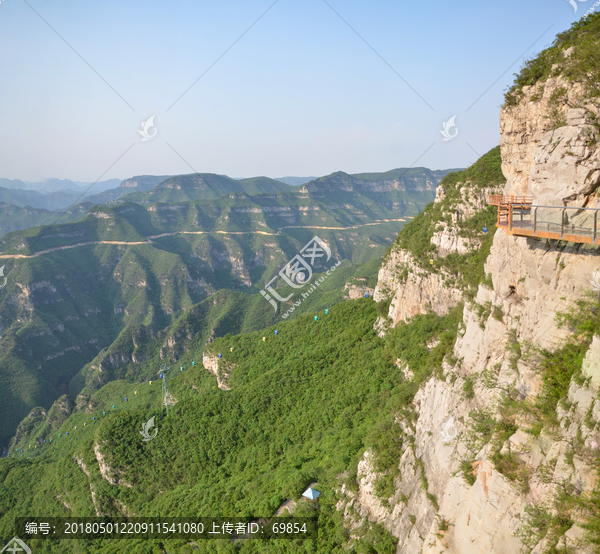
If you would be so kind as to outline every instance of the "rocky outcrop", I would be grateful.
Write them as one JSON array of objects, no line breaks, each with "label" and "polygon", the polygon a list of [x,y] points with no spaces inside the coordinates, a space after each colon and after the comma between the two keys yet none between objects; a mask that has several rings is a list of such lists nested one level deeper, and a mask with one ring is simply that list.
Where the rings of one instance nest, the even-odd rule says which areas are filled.
[{"label": "rocky outcrop", "polygon": [[102,477],[108,482],[112,485],[122,485],[131,488],[132,485],[122,480],[119,472],[111,468],[106,462],[102,453],[100,449],[100,445],[96,443],[94,445],[94,451],[99,467]]},{"label": "rocky outcrop", "polygon": [[[590,115],[598,110],[581,99],[581,86],[577,83],[571,83],[561,77],[547,79],[545,83],[523,88],[523,98],[517,105],[503,109],[500,116],[501,143],[503,160],[502,169],[507,178],[506,194],[532,195],[537,205],[580,205],[597,188],[600,181],[600,157],[596,143],[599,134],[596,126],[591,124]],[[562,100],[557,103],[557,94]]]},{"label": "rocky outcrop", "polygon": [[[466,443],[473,426],[472,410],[488,409],[497,414],[502,391],[514,387],[523,398],[536,396],[541,388],[536,369],[522,359],[515,363],[508,345],[511,335],[524,345],[530,342],[546,348],[555,348],[569,331],[556,327],[555,315],[589,287],[589,278],[599,259],[575,248],[561,250],[530,240],[511,237],[498,231],[486,268],[493,278],[493,291],[481,286],[473,305],[465,307],[463,324],[454,348],[457,365],[444,365],[445,380],[431,378],[418,392],[413,403],[418,417],[413,430],[407,421],[404,426],[412,436],[414,446],[399,454],[400,478],[387,508],[374,494],[372,485],[377,476],[369,469],[367,457],[359,465],[359,495],[348,492],[343,508],[350,506],[362,517],[382,524],[399,539],[398,553],[436,554],[441,551],[456,554],[516,554],[526,547],[522,540],[523,525],[528,520],[525,507],[551,502],[561,483],[568,483],[581,492],[591,491],[596,484],[597,472],[586,453],[600,448],[600,401],[596,400],[600,387],[600,337],[595,337],[584,362],[582,372],[589,382],[585,387],[572,381],[567,398],[568,410],[557,409],[561,430],[554,434],[543,431],[538,438],[525,432],[531,422],[526,420],[508,440],[501,451],[501,455],[515,455],[527,477],[527,486],[504,475],[492,460],[493,448],[487,443],[475,454],[471,465],[475,480],[471,487],[465,479],[460,463],[467,455]],[[561,540],[579,554],[590,552],[582,544],[583,530],[576,524]],[[502,318],[489,315],[482,321],[480,307],[489,304],[499,308]],[[475,383],[473,398],[465,398],[464,387],[467,382]],[[485,385],[481,374],[494,375],[491,388]],[[574,453],[570,447],[579,440],[585,441],[582,448]],[[545,468],[552,468],[544,482],[538,476]],[[449,434],[444,432],[450,419],[456,430]],[[531,543],[527,552],[544,553],[544,545],[533,551]],[[423,470],[427,489],[416,476]]]},{"label": "rocky outcrop", "polygon": [[549,78],[545,83],[534,86],[525,86],[522,90],[522,98],[516,105],[503,108],[500,113],[500,127],[501,137],[500,142],[502,153],[502,170],[507,179],[506,190],[508,194],[515,194],[526,195],[530,190],[532,169],[535,168],[538,148],[545,135],[561,120],[566,119],[566,115],[569,108],[564,102],[556,106],[552,99],[558,89],[566,89],[565,100],[572,104],[577,101],[581,93],[581,88],[578,84],[572,85],[565,78]]},{"label": "rocky outcrop", "polygon": [[189,326],[185,324],[176,329],[168,336],[160,350],[160,358],[174,361],[184,353],[189,351],[194,334],[192,330]]},{"label": "rocky outcrop", "polygon": [[[503,190],[499,187],[474,188],[470,181],[456,185],[460,195],[460,200],[452,205],[452,209],[445,214],[449,221],[439,221],[437,226],[439,230],[434,232],[430,242],[436,247],[437,255],[443,257],[453,253],[466,254],[478,248],[481,243],[481,237],[468,237],[461,234],[460,223],[483,211],[487,206],[487,199],[490,194],[501,194]],[[446,193],[442,185],[436,191],[435,203],[440,203],[445,199]]]},{"label": "rocky outcrop", "polygon": [[365,194],[372,193],[383,193],[391,191],[421,191],[434,190],[445,172],[422,169],[420,173],[405,175],[400,178],[381,179],[376,181],[361,179],[343,172],[338,172],[314,180],[301,187],[300,193],[338,192],[343,191],[349,192],[354,191]]},{"label": "rocky outcrop", "polygon": [[69,397],[65,394],[58,398],[53,404],[48,413],[46,422],[52,430],[57,430],[67,419],[71,415],[73,404]]},{"label": "rocky outcrop", "polygon": [[381,475],[374,471],[372,464],[372,454],[367,450],[358,465],[357,474],[358,492],[351,491],[344,484],[340,490],[342,497],[336,508],[344,511],[344,515],[351,529],[357,529],[364,519],[381,523],[395,536],[399,538],[399,552],[419,552],[422,545],[422,538],[427,532],[435,516],[434,512],[428,509],[427,493],[422,486],[422,469],[416,466],[416,461],[412,449],[406,448],[400,462],[402,470],[402,481],[397,483],[397,489],[392,498],[382,501],[375,492],[375,483]]},{"label": "rocky outcrop", "polygon": [[[597,189],[600,182],[600,151],[596,144],[600,134],[597,126],[590,124],[588,110],[581,108],[574,108],[567,111],[567,125],[548,131],[541,139],[535,151],[534,164],[531,170],[528,193],[536,199],[536,204],[561,206],[570,204],[580,206],[587,205],[589,195]],[[591,207],[595,206],[597,199],[593,197]]]},{"label": "rocky outcrop", "polygon": [[366,284],[366,279],[362,278],[353,278],[352,280],[345,283],[344,288],[344,297],[350,299],[364,298],[367,294],[372,297],[374,289]]},{"label": "rocky outcrop", "polygon": [[465,237],[461,237],[456,230],[445,229],[434,233],[430,242],[436,246],[438,254],[442,257],[452,253],[465,254],[473,250],[480,242],[475,239]]},{"label": "rocky outcrop", "polygon": [[103,515],[99,510],[96,500],[95,489],[92,483],[90,483],[90,488],[92,501],[97,516],[100,517]]},{"label": "rocky outcrop", "polygon": [[72,508],[72,506],[63,499],[61,495],[57,495],[56,497],[63,505],[67,510],[71,510]]},{"label": "rocky outcrop", "polygon": [[[440,316],[445,315],[462,300],[462,290],[454,285],[456,275],[452,275],[442,267],[435,271],[418,262],[410,252],[394,245],[391,249],[378,274],[378,283],[374,292],[374,298],[377,303],[391,298],[388,316],[393,327],[400,322],[406,322],[417,314],[425,314],[431,311]],[[451,254],[466,254],[478,248],[482,241],[482,236],[466,236],[460,229],[459,223],[467,220],[486,208],[488,195],[502,192],[498,187],[478,188],[467,182],[455,185],[461,197],[454,202],[445,205],[444,218],[439,221],[429,242],[436,247],[436,253],[429,256],[442,258]],[[434,203],[439,204],[444,201],[447,195],[442,184],[436,190],[436,197]],[[382,327],[382,322],[378,321],[376,327]]]},{"label": "rocky outcrop", "polygon": [[462,294],[460,290],[446,286],[445,280],[451,276],[442,271],[435,273],[422,268],[408,251],[400,249],[391,252],[389,258],[379,271],[378,278],[378,283],[374,293],[375,302],[379,302],[388,298],[392,298],[389,309],[388,315],[394,326],[401,322],[405,322],[417,314],[424,314],[432,311],[439,315],[445,315],[460,301]]},{"label": "rocky outcrop", "polygon": [[127,353],[112,353],[104,357],[103,357],[99,364],[99,371],[105,371],[118,368],[131,362],[132,358],[131,354]]},{"label": "rocky outcrop", "polygon": [[203,352],[203,367],[216,376],[218,387],[222,390],[230,390],[227,381],[235,366],[231,363],[227,363],[217,356],[211,353]]},{"label": "rocky outcrop", "polygon": [[88,478],[90,474],[89,471],[85,465],[83,458],[79,458],[75,453],[73,457],[75,461],[86,475]]},{"label": "rocky outcrop", "polygon": [[[31,410],[27,416],[19,425],[16,430],[14,441],[15,443],[20,441],[29,434],[30,428],[41,423],[45,421],[47,413],[44,409],[40,407],[36,407]],[[40,440],[36,441],[40,443]]]},{"label": "rocky outcrop", "polygon": [[[415,420],[399,418],[404,432],[410,439],[398,458],[400,477],[396,479],[394,495],[387,499],[376,498],[373,485],[377,477],[366,454],[358,467],[358,494],[343,488],[343,498],[338,507],[344,509],[350,529],[358,526],[352,514],[383,524],[399,541],[397,553],[450,554],[544,554],[554,548],[568,548],[572,554],[590,554],[581,513],[571,513],[574,525],[555,542],[529,526],[528,506],[551,506],[559,491],[572,490],[572,495],[588,495],[597,486],[597,452],[600,447],[600,337],[595,337],[583,361],[582,378],[571,381],[565,401],[556,407],[557,426],[531,431],[537,420],[525,412],[517,412],[514,431],[503,444],[494,444],[476,434],[475,419],[479,413],[498,421],[505,416],[506,394],[518,400],[537,398],[541,385],[534,347],[553,351],[572,331],[557,326],[556,314],[569,308],[591,288],[590,279],[600,265],[600,255],[595,247],[516,237],[497,230],[484,272],[491,275],[491,287],[481,285],[473,302],[467,302],[452,357],[447,357],[442,369],[445,377],[432,377],[420,388],[413,401]],[[534,89],[525,87],[521,103],[502,110],[501,118],[503,171],[507,179],[505,194],[534,194],[537,203],[593,205],[600,172],[599,153],[584,110],[551,105],[551,97],[560,86],[567,86],[565,96],[575,101],[579,89],[558,78]],[[441,314],[460,299],[460,289],[453,295],[444,286],[444,277],[417,266],[407,251],[392,251],[380,271],[375,300],[391,299],[389,315],[395,325],[429,309]],[[441,255],[449,251],[460,252],[470,247],[454,239],[450,225],[432,240]],[[398,359],[398,367],[410,378],[404,363]]]},{"label": "rocky outcrop", "polygon": [[590,380],[590,385],[600,390],[600,337],[594,337],[594,338],[586,357],[582,365],[582,373],[585,378]]}]

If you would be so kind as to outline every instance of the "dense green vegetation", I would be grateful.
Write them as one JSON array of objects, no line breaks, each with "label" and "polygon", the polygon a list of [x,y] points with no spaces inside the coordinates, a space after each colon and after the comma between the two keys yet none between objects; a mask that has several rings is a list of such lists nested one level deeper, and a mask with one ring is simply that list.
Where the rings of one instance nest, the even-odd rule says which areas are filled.
[{"label": "dense green vegetation", "polygon": [[[34,405],[49,409],[53,401],[68,391],[74,397],[92,380],[98,388],[112,378],[138,378],[146,372],[135,367],[140,360],[153,361],[178,327],[204,341],[210,336],[256,330],[270,324],[275,316],[269,304],[256,294],[316,233],[331,246],[333,260],[347,260],[324,287],[323,294],[312,294],[291,317],[342,301],[345,279],[359,279],[349,284],[374,286],[377,268],[372,266],[364,276],[359,266],[381,257],[404,223],[396,220],[369,226],[373,218],[394,219],[417,214],[432,196],[431,190],[391,192],[365,216],[356,215],[373,203],[373,196],[342,190],[336,185],[314,195],[290,193],[287,185],[264,178],[237,180],[206,174],[165,178],[142,176],[128,180],[142,188],[162,184],[151,191],[193,194],[202,191],[231,193],[217,200],[195,200],[176,204],[160,203],[144,206],[130,202],[93,207],[83,219],[14,232],[0,238],[0,249],[20,256],[65,247],[36,257],[6,260],[7,285],[0,293],[0,375],[8,392],[0,408],[0,444],[4,444]],[[224,288],[241,294],[215,297],[206,304],[217,303],[210,310],[196,309],[196,316],[207,317],[214,325],[195,319],[196,324],[176,325],[177,319]],[[247,191],[259,193],[269,189],[270,193],[248,196]],[[410,178],[423,180],[418,170]],[[92,244],[101,241],[126,244]],[[281,288],[281,278],[274,285]]]},{"label": "dense green vegetation", "polygon": [[[0,299],[3,320],[0,324],[0,373],[6,388],[0,408],[0,444],[6,444],[20,422],[35,405],[48,409],[58,397],[67,392],[74,398],[88,385],[96,389],[114,378],[134,380],[148,376],[168,339],[176,340],[179,350],[167,349],[168,355],[177,355],[193,343],[202,345],[212,336],[253,331],[272,325],[289,306],[283,304],[277,314],[258,292],[258,287],[242,287],[239,279],[232,276],[231,265],[222,266],[219,259],[224,246],[235,253],[239,247],[238,259],[250,260],[259,252],[272,250],[264,244],[274,239],[263,235],[235,236],[225,245],[209,241],[205,237],[192,235],[185,240],[165,236],[159,247],[150,245],[131,246],[97,245],[62,251],[18,262],[7,261],[5,271],[10,280]],[[379,261],[375,258],[352,266],[347,260],[290,315],[292,319],[308,311],[331,306],[343,300],[346,280],[373,287]],[[323,235],[332,245],[360,261],[377,253],[369,245],[380,238],[374,233],[358,240],[365,246],[355,249],[339,234],[336,241]],[[251,278],[261,284],[274,276],[286,259],[280,254],[266,261],[268,267],[257,267]],[[21,293],[20,284],[34,283],[27,300],[36,307],[33,313],[10,300]],[[283,236],[276,239],[290,258],[305,244]],[[285,288],[280,290],[286,297],[289,292]]]},{"label": "dense green vegetation", "polygon": [[69,222],[81,219],[87,212],[92,204],[85,202],[78,204],[64,212],[55,212],[44,209],[33,209],[29,207],[21,207],[0,201],[0,236],[4,235],[10,232],[53,223],[59,220],[62,222]]},{"label": "dense green vegetation", "polygon": [[[389,331],[389,346],[386,352],[391,362],[394,355],[401,352],[401,359],[408,364],[409,368],[414,374],[413,385],[418,386],[434,373],[440,376],[441,365],[445,356],[451,353],[455,342],[458,325],[462,320],[463,307],[462,303],[443,318],[432,313],[422,315],[418,315],[412,318],[409,324],[400,325]],[[434,348],[427,348],[426,342],[436,339],[440,342]]]},{"label": "dense green vegetation", "polygon": [[350,176],[357,179],[373,181],[393,180],[398,179],[402,180],[406,185],[408,191],[411,184],[414,185],[422,180],[424,176],[434,183],[438,182],[449,173],[453,171],[457,171],[457,169],[439,170],[430,170],[426,168],[417,167],[415,168],[400,168],[381,173],[365,173],[353,174]]},{"label": "dense green vegetation", "polygon": [[203,199],[217,199],[233,193],[244,193],[250,195],[266,193],[290,192],[293,188],[286,184],[276,180],[265,177],[258,177],[236,180],[224,175],[205,173],[195,174],[179,175],[166,178],[150,190],[129,193],[120,198],[121,202],[135,202],[143,204],[159,202],[179,202]]},{"label": "dense green vegetation", "polygon": [[[299,500],[294,515],[316,515],[319,519],[319,539],[299,541],[200,541],[195,545],[182,540],[30,542],[44,552],[103,553],[131,552],[270,553],[336,553],[393,554],[398,542],[382,526],[366,523],[351,532],[338,509],[340,484],[357,491],[357,463],[370,448],[377,477],[373,489],[385,507],[391,499],[399,473],[397,466],[402,450],[415,447],[397,420],[415,421],[411,403],[420,385],[433,375],[454,382],[457,374],[442,375],[442,361],[449,361],[463,315],[463,302],[443,317],[428,312],[390,330],[382,340],[372,329],[376,318],[387,316],[389,300],[376,305],[371,298],[342,302],[345,284],[373,288],[380,260],[369,258],[366,247],[320,231],[333,250],[367,261],[360,266],[345,262],[283,322],[269,304],[261,297],[222,289],[194,304],[174,288],[167,291],[157,285],[172,266],[206,256],[198,236],[157,238],[160,256],[143,244],[124,258],[117,275],[146,280],[147,290],[127,305],[133,323],[124,327],[114,321],[103,330],[109,343],[96,361],[127,352],[137,359],[102,371],[89,362],[75,377],[63,368],[63,378],[69,380],[71,398],[62,395],[50,410],[37,408],[21,423],[10,445],[11,457],[0,460],[0,541],[10,538],[15,515],[83,515],[218,516],[271,517],[286,500],[297,500],[311,482],[323,494],[316,503]],[[503,446],[522,425],[534,435],[555,430],[557,405],[564,406],[571,379],[580,380],[581,363],[594,335],[600,333],[600,313],[592,309],[592,301],[583,300],[558,319],[573,332],[571,338],[552,351],[518,343],[516,332],[508,334],[506,346],[513,369],[525,355],[541,374],[541,392],[534,401],[524,399],[513,385],[498,383],[500,365],[464,380],[464,399],[474,399],[476,383],[500,390],[498,405],[472,409],[463,443],[467,450],[459,465],[466,482],[474,484],[473,459],[485,444],[492,446],[489,458],[495,469],[526,494],[533,471]],[[482,209],[470,218],[451,219],[458,205],[471,202],[484,188],[504,184],[497,147],[467,170],[448,174],[442,182],[445,196],[404,228],[393,247],[409,250],[423,269],[455,276],[451,284],[465,290],[466,301],[486,278],[482,269],[493,239],[494,209]],[[532,546],[545,537],[555,550],[560,536],[583,516],[590,543],[600,544],[600,487],[588,498],[564,482],[552,504],[531,506],[521,532],[524,543]],[[469,254],[438,257],[430,241],[441,224],[457,227],[459,235],[478,241]],[[169,387],[175,403],[168,418],[160,420],[160,383],[156,377],[159,366],[172,360]],[[232,390],[220,390],[216,378],[202,367],[202,352],[220,357],[220,376]],[[138,436],[144,422],[157,415],[158,438],[144,444]],[[422,460],[415,465],[432,511],[439,511],[437,498],[429,492]],[[174,306],[180,302],[177,314],[149,315],[144,307]],[[577,439],[568,455],[599,459]],[[479,316],[503,320],[502,310],[488,302]],[[26,336],[45,330],[44,321],[30,321]],[[218,273],[221,286],[234,287],[230,272]],[[296,242],[308,241],[313,233],[306,229],[294,237]],[[281,250],[298,248],[296,243],[282,236]],[[265,283],[263,268],[250,276],[254,283]],[[102,476],[96,450],[102,453],[106,473]],[[174,262],[165,255],[175,250],[182,258]],[[405,366],[414,375],[406,380],[399,368]],[[543,483],[549,473],[540,467],[537,476]],[[249,199],[233,195],[229,201],[245,203]],[[25,366],[14,365],[15,375],[26,371]],[[240,246],[244,254],[257,246]],[[100,257],[105,264],[113,249]],[[293,290],[280,288],[283,297]]]},{"label": "dense green vegetation", "polygon": [[[124,379],[136,381],[152,378],[165,355],[178,357],[182,352],[201,350],[211,337],[219,337],[229,334],[243,334],[266,328],[282,320],[282,316],[295,298],[281,305],[276,313],[260,294],[249,295],[223,290],[187,310],[173,325],[154,335],[129,325],[101,355],[105,357],[120,353],[128,353],[138,361],[125,363],[116,369],[105,368],[101,373],[95,368],[97,361],[87,364],[71,381],[69,387],[73,399],[78,395],[85,398],[112,379]],[[374,289],[376,272],[381,260],[373,260],[365,264],[357,265],[342,265],[325,280],[321,286],[290,313],[285,319],[292,320],[308,312],[321,310],[344,301],[344,284],[354,282]],[[176,340],[176,347],[169,349],[162,346],[171,339]],[[293,291],[289,287],[282,290],[285,297]],[[140,363],[140,357],[147,358]]]},{"label": "dense green vegetation", "polygon": [[[146,206],[131,202],[93,207],[82,220],[69,223],[60,222],[53,226],[33,227],[26,230],[9,233],[0,239],[1,253],[30,254],[56,247],[77,245],[97,241],[146,242],[166,233],[205,233],[228,234],[256,233],[266,235],[278,235],[283,229],[289,235],[299,228],[331,228],[341,231],[347,227],[371,223],[377,220],[413,217],[431,200],[433,194],[430,190],[405,192],[391,191],[378,203],[374,204],[372,197],[358,193],[335,190],[308,196],[294,193],[264,194],[251,197],[242,192],[215,200],[183,201],[177,204],[159,203]],[[362,215],[369,208],[369,215]]]},{"label": "dense green vegetation", "polygon": [[[501,171],[501,162],[500,147],[498,146],[488,152],[467,169],[446,175],[439,184],[443,189],[444,195],[441,201],[428,204],[426,208],[404,228],[388,251],[399,248],[409,251],[417,263],[427,271],[444,269],[447,273],[456,277],[450,284],[474,288],[484,280],[483,264],[490,252],[496,220],[496,209],[489,206],[470,217],[462,217],[458,212],[458,221],[452,221],[456,218],[457,206],[465,202],[472,204],[473,199],[482,200],[482,189],[503,185],[506,180]],[[479,245],[470,252],[462,255],[454,253],[444,257],[438,257],[436,247],[430,242],[434,234],[443,225],[457,229],[458,235],[478,241]],[[485,226],[488,230],[487,234],[482,231]]]},{"label": "dense green vegetation", "polygon": [[456,186],[459,182],[465,184],[468,180],[474,188],[480,189],[496,185],[501,185],[505,183],[506,179],[501,170],[501,159],[500,146],[496,146],[480,158],[472,165],[466,169],[448,174],[440,183],[443,186],[447,196],[444,200],[454,200],[458,199]]},{"label": "dense green vegetation", "polygon": [[[311,313],[277,325],[262,332],[218,338],[208,348],[213,354],[222,353],[222,362],[232,369],[229,381],[232,391],[222,391],[215,386],[215,378],[197,364],[202,352],[195,348],[177,359],[186,371],[175,371],[168,387],[177,401],[168,418],[158,424],[159,436],[146,445],[138,439],[142,423],[159,412],[161,383],[111,381],[90,398],[88,407],[53,425],[41,420],[10,447],[26,451],[0,461],[0,538],[11,534],[13,518],[16,514],[63,515],[68,513],[58,496],[70,505],[75,513],[94,515],[88,484],[94,484],[97,507],[105,514],[120,515],[120,502],[139,515],[272,515],[281,503],[290,498],[296,499],[312,481],[323,494],[319,501],[320,538],[313,544],[296,545],[293,541],[275,545],[254,542],[243,545],[240,552],[342,552],[349,540],[335,506],[339,475],[353,472],[364,448],[373,447],[382,469],[396,461],[402,446],[389,424],[395,413],[408,407],[418,387],[414,382],[404,381],[392,361],[403,354],[420,381],[432,371],[454,341],[444,336],[452,333],[459,312],[444,318],[424,315],[413,324],[399,326],[389,338],[379,339],[372,329],[378,308],[370,298],[338,304],[315,321]],[[393,553],[395,541],[379,528],[364,529],[364,538],[356,544],[357,552]],[[101,478],[92,444],[99,443],[108,465],[133,487],[111,485]],[[93,543],[88,552],[117,552],[124,544]],[[227,545],[200,544],[200,551],[229,551]],[[83,460],[91,476],[87,477],[73,460],[74,451]],[[440,344],[428,354],[426,341],[440,337]],[[130,552],[145,552],[149,545],[131,545]],[[76,541],[64,541],[63,548],[82,548]]]},{"label": "dense green vegetation", "polygon": [[[375,286],[376,266],[363,273],[359,266],[379,258],[403,226],[400,217],[412,218],[432,198],[432,188],[443,172],[414,169],[404,182],[405,190],[390,191],[373,206],[376,190],[340,187],[335,178],[320,178],[315,194],[297,194],[298,189],[264,177],[240,180],[209,174],[134,177],[124,182],[118,194],[133,189],[142,205],[131,201],[92,207],[84,218],[70,223],[70,213],[53,224],[12,232],[0,238],[1,252],[21,256],[64,247],[33,258],[6,259],[7,286],[0,292],[0,374],[8,393],[0,407],[0,416],[6,424],[0,429],[0,444],[5,444],[20,421],[34,405],[49,409],[53,401],[67,391],[73,398],[93,380],[97,388],[112,378],[138,379],[146,371],[135,364],[156,359],[166,341],[194,332],[197,341],[228,332],[239,333],[262,328],[273,321],[272,307],[256,294],[316,233],[331,246],[333,260],[346,260],[323,288],[322,294],[312,294],[289,318],[342,301],[345,285]],[[235,294],[213,297],[203,309],[199,304],[226,288]],[[178,323],[178,318],[193,310],[197,318]],[[368,226],[377,218],[390,221]],[[155,202],[176,199],[179,203]],[[281,306],[278,316],[289,306]],[[113,199],[115,192],[105,191]],[[274,285],[281,288],[281,278]]]},{"label": "dense green vegetation", "polygon": [[[340,473],[356,474],[356,463],[364,448],[372,447],[388,488],[394,472],[389,470],[401,447],[393,421],[395,411],[407,408],[420,383],[436,370],[454,342],[461,307],[445,318],[429,315],[416,318],[414,324],[398,326],[384,342],[371,331],[374,318],[387,310],[366,300],[334,307],[323,323],[301,314],[337,305],[343,298],[345,284],[373,288],[379,263],[373,256],[385,246],[387,237],[368,227],[347,233],[318,230],[338,258],[347,257],[364,265],[343,264],[293,312],[292,320],[282,324],[274,358],[268,341],[263,344],[252,331],[273,325],[277,316],[261,296],[222,291],[195,304],[193,290],[174,268],[185,265],[193,278],[231,288],[236,285],[229,270],[207,272],[196,260],[209,260],[214,247],[209,236],[180,234],[153,239],[156,245],[79,247],[76,261],[85,271],[71,270],[80,277],[78,286],[95,288],[86,275],[102,275],[112,264],[116,282],[144,283],[143,288],[124,291],[111,283],[104,303],[88,302],[86,308],[119,317],[102,318],[104,329],[93,329],[106,347],[75,376],[65,357],[59,358],[63,372],[54,387],[37,387],[55,398],[59,396],[58,384],[69,382],[71,399],[63,395],[51,409],[35,409],[19,427],[10,449],[22,448],[37,460],[64,455],[66,429],[81,442],[79,456],[97,468],[91,449],[93,441],[104,442],[111,465],[143,471],[133,459],[138,451],[136,431],[114,445],[109,441],[131,423],[149,419],[159,390],[149,385],[164,356],[175,358],[187,371],[172,381],[171,390],[178,401],[175,410],[216,426],[215,414],[232,414],[231,423],[248,419],[245,406],[259,402],[265,419],[232,433],[233,443],[214,439],[215,429],[205,440],[217,449],[215,455],[199,457],[197,469],[187,468],[190,452],[157,470],[158,480],[146,473],[122,477],[138,484],[139,499],[125,487],[120,503],[144,505],[170,503],[178,509],[231,508],[236,513],[262,510],[272,514],[277,505],[315,479],[334,488]],[[86,219],[72,226],[56,226],[49,237],[31,232],[12,237],[11,243],[37,249],[91,239],[134,240],[203,222],[212,231],[242,228],[254,208],[307,205],[291,195],[254,197],[239,193],[222,200],[180,205],[155,204],[152,211],[132,203],[93,209]],[[224,336],[234,352],[225,351],[224,362],[237,364],[229,379],[234,391],[224,393],[215,387],[213,378],[199,367],[200,355],[210,337]],[[311,239],[311,229],[293,231],[294,241],[285,236],[254,235],[254,245],[238,241],[240,252],[231,251],[237,235],[227,238],[227,251],[238,259],[261,250],[257,243],[276,240],[283,251],[298,252],[298,245]],[[340,546],[349,541],[327,490],[320,501],[323,528],[332,528],[324,539]],[[356,547],[358,552],[388,552],[395,542],[378,527],[368,525]],[[72,265],[69,249],[27,262],[38,277]],[[323,208],[316,218],[307,211],[305,223],[343,227],[361,222],[344,210]],[[325,201],[349,202],[366,207],[370,197],[330,190],[327,180],[321,180]],[[182,489],[197,481],[215,493],[210,500],[190,504],[180,493]],[[101,435],[93,435],[88,414],[113,413],[112,404],[120,414]],[[99,478],[96,497],[109,513],[115,513],[115,488]],[[41,314],[37,326],[27,322],[27,338],[41,331],[37,353],[44,354],[47,314]],[[371,211],[387,215],[385,202],[397,202],[400,194],[416,200],[432,193],[428,192],[393,193]],[[51,314],[58,323],[78,313],[77,330],[81,334],[81,312],[61,302],[59,312]],[[273,260],[250,278],[257,284],[265,283],[278,268]],[[403,382],[394,363],[400,356],[416,375],[415,381]],[[250,469],[258,459],[263,466],[259,483],[251,469],[232,480],[242,458]],[[87,484],[73,496],[82,500],[77,513],[90,512]],[[281,473],[274,474],[273,455],[285,456],[289,450],[300,457],[281,462]],[[264,391],[275,385],[278,397],[290,415],[282,420],[282,408]],[[286,326],[291,326],[295,354],[285,349]],[[305,335],[302,325],[313,322],[305,331],[334,326],[324,335]],[[15,371],[14,384],[25,390],[24,366]],[[164,496],[141,485],[144,478],[170,493]],[[110,360],[124,355],[136,360],[112,368]],[[269,456],[263,459],[259,438],[268,436]],[[264,218],[268,229],[279,223],[276,212]],[[19,343],[11,334],[13,361],[18,362]],[[226,491],[238,490],[234,504],[224,503]],[[298,430],[298,421],[307,421],[308,416],[316,418],[306,429]],[[202,482],[199,467],[210,461],[210,469]],[[407,188],[416,187],[414,172],[407,177]],[[426,341],[440,339],[430,352]],[[255,340],[256,351],[244,351]],[[352,340],[351,328],[362,338]],[[323,200],[308,202],[322,208]],[[33,277],[16,275],[25,283]],[[230,461],[222,468],[227,451]],[[321,416],[313,413],[317,402]],[[211,349],[222,345],[217,339]],[[49,260],[57,266],[49,270]]]},{"label": "dense green vegetation", "polygon": [[[572,81],[578,81],[583,83],[585,89],[584,94],[588,97],[600,97],[600,53],[598,47],[600,43],[600,13],[595,12],[573,23],[570,29],[557,35],[552,45],[533,58],[527,61],[519,73],[515,75],[515,81],[505,94],[505,106],[515,105],[523,98],[523,86],[532,86],[545,81],[550,77],[562,75]],[[573,54],[565,58],[564,52],[570,48],[574,48]]]}]

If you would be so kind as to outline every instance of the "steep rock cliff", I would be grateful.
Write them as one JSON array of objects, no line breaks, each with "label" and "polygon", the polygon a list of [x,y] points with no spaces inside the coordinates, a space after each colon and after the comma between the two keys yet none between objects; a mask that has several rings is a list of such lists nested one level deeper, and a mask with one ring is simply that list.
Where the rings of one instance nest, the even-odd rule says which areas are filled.
[{"label": "steep rock cliff", "polygon": [[[393,495],[383,499],[376,492],[378,475],[367,451],[357,470],[357,493],[342,486],[339,509],[344,509],[350,528],[363,518],[381,524],[398,539],[397,553],[544,554],[560,550],[576,554],[595,553],[584,525],[594,516],[593,499],[598,486],[598,452],[600,444],[600,338],[578,328],[574,321],[589,316],[590,304],[580,304],[585,311],[574,316],[562,327],[556,314],[577,312],[577,302],[591,290],[590,278],[600,267],[598,247],[511,236],[497,229],[483,270],[486,276],[474,291],[462,286],[444,287],[445,272],[436,266],[440,257],[469,247],[452,240],[452,221],[429,239],[432,246],[418,262],[413,251],[393,248],[381,269],[374,299],[390,301],[388,327],[392,328],[430,310],[441,315],[455,302],[466,301],[452,355],[446,357],[441,372],[422,383],[413,401],[411,414],[398,414],[404,446],[398,457]],[[502,170],[507,179],[504,194],[532,194],[538,204],[591,206],[596,202],[600,148],[596,143],[597,127],[590,123],[591,108],[572,107],[581,100],[581,85],[553,76],[545,82],[521,89],[519,102],[505,106],[501,114]],[[548,388],[548,367],[558,368],[555,379],[569,379],[559,387]],[[548,390],[562,390],[560,398],[548,401]],[[583,351],[584,359],[580,366],[572,359]],[[431,270],[422,262],[430,256],[433,261]],[[569,103],[556,102],[557,95],[567,99]]]},{"label": "steep rock cliff", "polygon": [[486,203],[488,195],[501,192],[505,180],[500,171],[500,152],[496,147],[468,170],[450,174],[444,178],[436,190],[436,199],[417,218],[407,225],[390,249],[379,272],[374,298],[378,302],[386,300],[390,301],[388,316],[394,326],[418,314],[432,312],[438,315],[444,315],[461,301],[463,289],[467,286],[461,276],[472,262],[471,257],[489,242],[495,216]]}]

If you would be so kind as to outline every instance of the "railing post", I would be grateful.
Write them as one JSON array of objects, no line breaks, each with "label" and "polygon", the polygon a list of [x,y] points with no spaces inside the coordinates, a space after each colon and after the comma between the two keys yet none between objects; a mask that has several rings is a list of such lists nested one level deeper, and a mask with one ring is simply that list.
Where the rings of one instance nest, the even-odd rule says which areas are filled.
[{"label": "railing post", "polygon": [[508,220],[509,231],[512,231],[512,203],[509,203],[508,207],[509,207],[508,217],[509,221]]},{"label": "railing post", "polygon": [[536,207],[534,208],[533,209],[533,231],[534,235],[536,234],[537,222],[537,207]]},{"label": "railing post", "polygon": [[596,243],[597,241],[597,219],[598,211],[595,211],[594,218],[594,226],[593,239],[593,243]]},{"label": "railing post", "polygon": [[563,208],[561,215],[561,239],[563,239],[564,235],[565,217],[566,208]]}]

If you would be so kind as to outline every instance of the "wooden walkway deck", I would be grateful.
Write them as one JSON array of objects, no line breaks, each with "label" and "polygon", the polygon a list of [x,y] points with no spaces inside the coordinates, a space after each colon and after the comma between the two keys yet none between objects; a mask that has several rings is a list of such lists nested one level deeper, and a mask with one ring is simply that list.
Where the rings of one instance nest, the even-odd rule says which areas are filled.
[{"label": "wooden walkway deck", "polygon": [[570,207],[533,205],[534,198],[525,196],[513,196],[491,195],[488,199],[488,204],[498,206],[498,212],[497,227],[502,228],[512,235],[560,240],[581,243],[598,244],[598,214],[600,208]]}]

